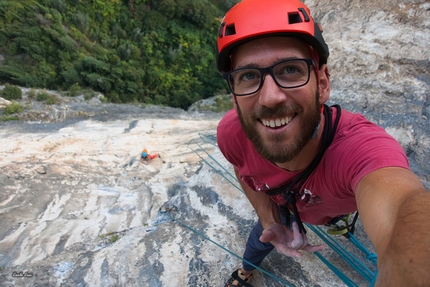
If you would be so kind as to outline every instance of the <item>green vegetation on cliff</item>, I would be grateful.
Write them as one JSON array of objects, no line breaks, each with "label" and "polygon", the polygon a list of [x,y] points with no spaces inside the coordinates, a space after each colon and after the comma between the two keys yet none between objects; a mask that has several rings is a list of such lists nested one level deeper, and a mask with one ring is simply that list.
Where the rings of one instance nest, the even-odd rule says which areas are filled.
[{"label": "green vegetation on cliff", "polygon": [[7,0],[0,0],[0,53],[3,57],[0,66],[0,83],[7,83],[28,87],[64,90],[83,88],[101,92],[112,102],[138,102],[186,108],[198,100],[210,97],[226,88],[216,71],[214,63],[216,34],[219,22],[224,13],[217,6],[232,5],[232,1],[184,0],[87,0],[23,0],[19,1]]}]

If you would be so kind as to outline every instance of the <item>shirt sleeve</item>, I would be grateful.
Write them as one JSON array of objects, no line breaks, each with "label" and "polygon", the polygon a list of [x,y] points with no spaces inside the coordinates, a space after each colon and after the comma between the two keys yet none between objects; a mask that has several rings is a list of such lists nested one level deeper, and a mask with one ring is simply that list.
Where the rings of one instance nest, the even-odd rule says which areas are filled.
[{"label": "shirt sleeve", "polygon": [[[366,120],[360,119],[360,123],[354,123],[352,128],[345,131],[341,131],[329,149],[327,156],[330,156],[327,166],[332,172],[326,173],[326,176],[335,177],[331,180],[336,180],[344,187],[342,190],[355,190],[361,179],[366,175],[375,170],[387,167],[399,167],[409,169],[409,165],[407,157],[403,149],[399,143],[382,128]],[[332,171],[337,169],[337,173]]]},{"label": "shirt sleeve", "polygon": [[240,156],[242,152],[241,147],[239,142],[242,137],[241,137],[240,133],[243,133],[240,124],[237,114],[235,110],[230,110],[221,120],[217,128],[217,143],[220,150],[226,159],[233,165],[237,167],[241,164],[243,156]]}]

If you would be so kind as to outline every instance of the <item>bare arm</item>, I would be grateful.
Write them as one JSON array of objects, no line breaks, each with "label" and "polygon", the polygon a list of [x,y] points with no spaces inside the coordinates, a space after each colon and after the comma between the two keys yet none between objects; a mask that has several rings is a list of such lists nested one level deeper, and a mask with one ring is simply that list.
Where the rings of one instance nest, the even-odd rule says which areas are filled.
[{"label": "bare arm", "polygon": [[322,245],[317,245],[313,246],[309,244],[305,233],[300,233],[297,223],[293,223],[292,230],[282,224],[280,217],[280,213],[278,205],[267,195],[262,192],[256,192],[247,186],[241,179],[236,168],[234,168],[236,176],[238,179],[248,199],[254,208],[264,229],[262,234],[260,237],[260,241],[265,242],[270,242],[276,249],[279,253],[293,257],[301,257],[302,255],[299,250],[303,250],[307,252],[315,252],[326,248]]},{"label": "bare arm", "polygon": [[239,177],[238,172],[236,168],[234,168],[235,173],[244,192],[259,217],[262,224],[263,228],[265,228],[271,224],[276,223],[282,224],[280,218],[279,209],[276,203],[268,196],[262,192],[256,192],[247,186]]},{"label": "bare arm", "polygon": [[357,186],[356,195],[358,209],[366,232],[377,250],[379,274],[376,286],[430,286],[430,249],[429,245],[430,233],[430,192],[426,191],[417,176],[405,169],[392,167],[380,169],[365,176]]}]

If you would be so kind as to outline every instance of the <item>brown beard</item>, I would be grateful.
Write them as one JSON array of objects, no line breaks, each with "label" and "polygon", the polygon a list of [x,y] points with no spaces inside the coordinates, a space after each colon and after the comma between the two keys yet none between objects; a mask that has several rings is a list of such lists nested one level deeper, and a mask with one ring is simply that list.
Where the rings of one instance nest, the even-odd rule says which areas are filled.
[{"label": "brown beard", "polygon": [[[297,156],[312,138],[314,133],[317,128],[321,118],[320,111],[320,105],[318,100],[319,96],[319,92],[317,90],[315,98],[314,106],[307,115],[302,114],[303,108],[299,106],[290,106],[292,107],[281,106],[273,108],[268,108],[264,106],[259,110],[254,112],[246,118],[245,117],[240,109],[239,105],[237,105],[237,110],[241,125],[247,137],[253,144],[259,154],[264,158],[274,163],[282,163],[291,161]],[[291,135],[287,133],[276,135],[263,139],[262,137],[257,131],[255,127],[257,120],[261,118],[276,117],[283,117],[292,113],[296,114],[296,117],[300,116],[301,127],[302,133],[295,135]]]}]

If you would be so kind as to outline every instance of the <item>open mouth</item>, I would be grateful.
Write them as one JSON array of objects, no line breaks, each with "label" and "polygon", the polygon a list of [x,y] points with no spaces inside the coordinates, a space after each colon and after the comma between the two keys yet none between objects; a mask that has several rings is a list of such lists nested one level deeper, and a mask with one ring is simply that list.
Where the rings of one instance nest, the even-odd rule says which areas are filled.
[{"label": "open mouth", "polygon": [[264,126],[272,128],[278,128],[286,125],[295,117],[293,116],[287,116],[283,117],[270,119],[260,119],[261,122]]}]

